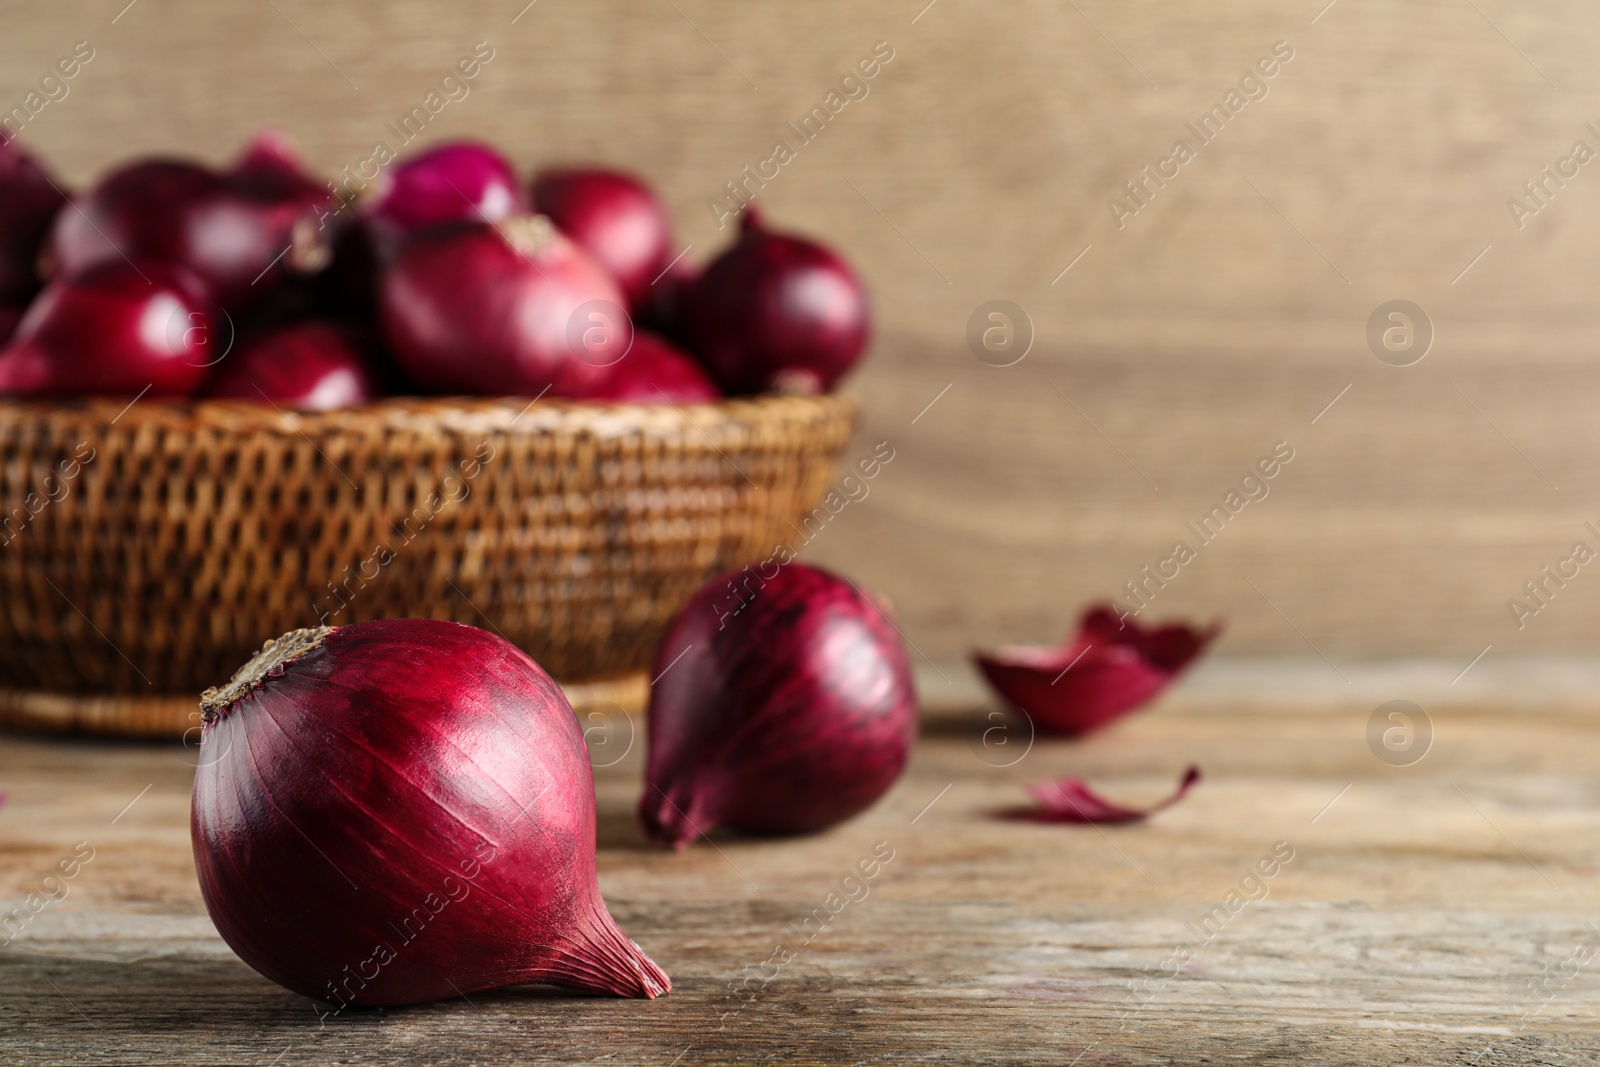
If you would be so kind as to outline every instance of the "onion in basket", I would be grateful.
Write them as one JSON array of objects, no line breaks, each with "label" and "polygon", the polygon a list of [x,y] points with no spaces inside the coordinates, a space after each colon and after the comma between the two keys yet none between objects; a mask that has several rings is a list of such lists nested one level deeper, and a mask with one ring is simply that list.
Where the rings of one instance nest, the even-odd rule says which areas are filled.
[{"label": "onion in basket", "polygon": [[273,330],[226,357],[204,392],[209,396],[269,402],[298,410],[331,410],[369,402],[380,395],[379,381],[370,362],[348,327],[311,320]]},{"label": "onion in basket", "polygon": [[[621,291],[606,272],[543,217],[523,215],[492,223],[461,223],[439,227],[414,236],[382,278],[379,295],[379,321],[391,351],[409,376],[426,389],[441,393],[538,396],[550,389],[557,396],[585,396],[599,388],[626,351],[632,334]],[[591,348],[580,343],[588,336],[601,337]]]},{"label": "onion in basket", "polygon": [[689,355],[656,334],[639,329],[625,356],[616,365],[613,373],[594,391],[586,395],[584,399],[629,403],[670,403],[679,404],[712,403],[721,398],[721,393],[702,367]]},{"label": "onion in basket", "polygon": [[709,265],[688,293],[683,316],[689,340],[725,391],[734,394],[774,391],[815,392],[827,390],[856,363],[866,345],[871,325],[866,295],[854,272],[836,253],[813,241],[768,230],[753,206],[746,208],[742,218],[742,235],[733,247]]},{"label": "onion in basket", "polygon": [[207,372],[215,347],[228,341],[214,337],[214,320],[197,281],[181,269],[149,262],[141,266],[119,260],[90,267],[82,273],[52,281],[25,313],[9,343],[0,352],[0,394],[40,396],[103,395],[186,395],[193,392]]},{"label": "onion in basket", "polygon": [[542,171],[531,184],[535,210],[551,219],[559,229],[593,257],[616,278],[635,312],[642,311],[652,295],[652,283],[671,260],[671,224],[658,197],[641,179],[629,174],[600,168],[565,168]]},{"label": "onion in basket", "polygon": [[53,272],[71,274],[97,264],[128,261],[170,263],[189,269],[207,288],[210,298],[233,314],[261,301],[284,273],[306,273],[325,267],[328,251],[319,222],[333,200],[328,189],[261,151],[250,151],[236,170],[222,175],[195,163],[164,159],[143,160],[118,169],[74,201],[73,208],[59,213],[44,255]]}]

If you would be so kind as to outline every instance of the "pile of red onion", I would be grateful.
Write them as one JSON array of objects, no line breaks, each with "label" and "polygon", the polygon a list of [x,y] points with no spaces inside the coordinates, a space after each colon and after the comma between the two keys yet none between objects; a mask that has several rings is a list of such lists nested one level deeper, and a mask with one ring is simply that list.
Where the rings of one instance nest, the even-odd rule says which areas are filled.
[{"label": "pile of red onion", "polygon": [[[746,208],[739,239],[701,271],[684,255],[660,196],[637,175],[596,167],[544,168],[524,186],[510,160],[487,143],[449,142],[388,162],[357,198],[312,175],[288,139],[267,131],[224,169],[177,157],[141,159],[119,167],[70,198],[35,159],[12,142],[0,150],[0,396],[130,395],[203,396],[310,411],[356,406],[390,395],[548,396],[597,403],[712,403],[728,395],[829,391],[858,360],[868,340],[870,317],[862,284],[839,255],[818,242],[768,229],[754,208]],[[177,286],[194,329],[172,336],[160,309],[136,314],[133,305],[168,308]],[[105,277],[114,266],[146,284],[141,294],[119,281],[110,300]]]}]

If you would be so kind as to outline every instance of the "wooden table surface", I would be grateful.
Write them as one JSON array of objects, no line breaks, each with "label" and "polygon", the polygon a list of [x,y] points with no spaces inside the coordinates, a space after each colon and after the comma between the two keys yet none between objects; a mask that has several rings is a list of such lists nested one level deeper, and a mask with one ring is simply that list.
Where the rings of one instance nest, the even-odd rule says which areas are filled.
[{"label": "wooden table surface", "polygon": [[[0,739],[0,901],[15,907],[80,840],[94,849],[60,902],[47,905],[0,954],[0,1063],[13,1064],[637,1063],[670,1066],[774,1059],[794,1063],[1579,1063],[1600,1055],[1600,975],[1590,973],[1600,936],[1600,718],[1591,699],[1596,671],[1528,670],[1496,689],[1448,686],[1449,671],[1340,668],[1348,682],[1322,664],[1211,664],[1151,711],[1086,742],[982,745],[983,703],[958,677],[931,711],[910,772],[870,813],[820,836],[784,842],[719,837],[680,855],[645,849],[633,821],[643,744],[598,773],[600,882],[618,923],[673,976],[674,993],[656,1002],[596,999],[529,987],[401,1010],[348,1012],[319,1027],[317,1007],[255,975],[216,936],[198,895],[186,827],[194,752],[180,747],[24,738]],[[1024,783],[1081,773],[1116,799],[1158,797],[1193,760],[1207,777],[1186,801],[1145,825],[1109,829],[1040,825],[999,817],[1024,800]],[[895,851],[875,881],[741,1007],[734,986],[768,957],[878,841]],[[1379,760],[1365,739],[1378,700],[1422,691],[1434,738],[1425,759],[1403,768]],[[1245,876],[1274,846],[1294,857],[1259,886]],[[1194,932],[1222,904],[1209,942]],[[1174,947],[1187,940],[1193,958],[1174,963]]]}]

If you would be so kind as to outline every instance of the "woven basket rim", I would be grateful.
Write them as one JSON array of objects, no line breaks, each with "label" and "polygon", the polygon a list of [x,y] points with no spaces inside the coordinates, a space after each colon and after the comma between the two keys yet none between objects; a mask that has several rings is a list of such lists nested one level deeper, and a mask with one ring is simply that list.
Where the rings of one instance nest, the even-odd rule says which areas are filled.
[{"label": "woven basket rim", "polygon": [[525,433],[590,432],[604,436],[642,431],[704,430],[730,424],[760,423],[776,416],[805,419],[856,412],[858,404],[848,393],[807,396],[766,394],[690,405],[671,403],[616,403],[546,398],[452,396],[430,397],[387,397],[365,405],[320,412],[295,411],[255,401],[194,398],[128,398],[92,397],[55,400],[0,398],[0,424],[44,423],[65,418],[128,431],[143,429],[202,428],[240,433],[310,433],[429,426],[445,429]]}]

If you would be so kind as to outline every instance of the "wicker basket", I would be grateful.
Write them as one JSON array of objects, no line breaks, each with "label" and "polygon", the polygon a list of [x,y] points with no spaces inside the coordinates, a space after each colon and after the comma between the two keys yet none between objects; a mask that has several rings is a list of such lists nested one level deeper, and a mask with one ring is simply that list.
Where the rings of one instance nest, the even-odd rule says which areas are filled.
[{"label": "wicker basket", "polygon": [[452,619],[493,628],[529,652],[557,678],[622,694],[615,681],[647,667],[666,624],[695,590],[713,575],[770,556],[821,498],[853,429],[854,405],[846,397],[761,397],[687,408],[510,400],[396,399],[342,412],[293,414],[246,404],[87,401],[65,405],[0,401],[0,528],[0,722],[29,727],[176,736],[191,726],[198,692],[229,677],[266,639],[296,627],[405,616]]}]

